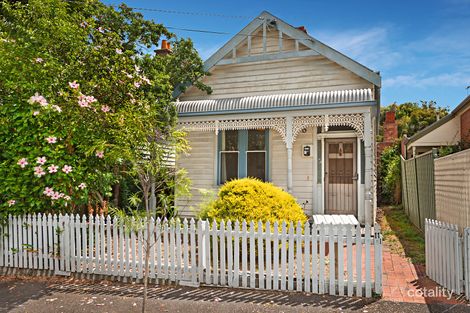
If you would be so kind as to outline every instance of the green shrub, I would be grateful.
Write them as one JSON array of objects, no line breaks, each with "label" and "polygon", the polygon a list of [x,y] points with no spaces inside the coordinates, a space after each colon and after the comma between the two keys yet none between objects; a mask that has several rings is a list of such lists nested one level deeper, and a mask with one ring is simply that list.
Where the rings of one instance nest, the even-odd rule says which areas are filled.
[{"label": "green shrub", "polygon": [[293,196],[270,183],[263,182],[257,179],[249,178],[242,178],[244,179],[233,180],[226,183],[221,187],[218,193],[218,197],[207,205],[200,213],[199,217],[203,219],[214,219],[218,221],[222,220],[240,221],[244,220],[249,221],[254,220],[269,221],[272,223],[276,221],[296,222],[299,221],[303,223],[307,221],[307,217]]},{"label": "green shrub", "polygon": [[384,178],[384,188],[389,195],[390,193],[391,197],[392,203],[396,205],[401,203],[401,160],[399,155],[395,155],[392,159],[391,157],[389,164],[388,162],[387,170],[386,174]]},{"label": "green shrub", "polygon": [[385,148],[380,158],[378,176],[380,199],[381,204],[397,204],[401,203],[401,167],[400,148],[400,144],[398,142],[392,146]]}]

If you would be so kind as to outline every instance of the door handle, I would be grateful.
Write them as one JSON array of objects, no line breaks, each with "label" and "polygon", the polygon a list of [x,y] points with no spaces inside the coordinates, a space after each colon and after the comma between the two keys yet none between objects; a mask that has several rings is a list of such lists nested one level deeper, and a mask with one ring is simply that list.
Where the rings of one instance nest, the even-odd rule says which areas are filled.
[{"label": "door handle", "polygon": [[358,174],[355,174],[352,178],[352,180],[356,180],[357,182],[358,178]]}]

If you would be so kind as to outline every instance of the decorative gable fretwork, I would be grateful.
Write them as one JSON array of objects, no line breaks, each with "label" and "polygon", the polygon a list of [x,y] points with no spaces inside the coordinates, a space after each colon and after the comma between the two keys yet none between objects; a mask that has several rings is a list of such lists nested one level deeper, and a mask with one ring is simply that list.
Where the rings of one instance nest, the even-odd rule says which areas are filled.
[{"label": "decorative gable fretwork", "polygon": [[354,129],[358,137],[362,139],[364,136],[364,117],[362,113],[357,113],[353,114],[318,115],[306,116],[300,116],[292,118],[292,123],[290,126],[285,117],[242,119],[226,120],[200,121],[184,122],[180,122],[179,126],[188,131],[213,131],[217,132],[223,130],[262,129],[272,129],[278,132],[285,143],[288,141],[288,127],[292,127],[292,142],[294,142],[297,135],[304,129],[308,127],[323,127],[326,129],[331,126],[348,126]]}]

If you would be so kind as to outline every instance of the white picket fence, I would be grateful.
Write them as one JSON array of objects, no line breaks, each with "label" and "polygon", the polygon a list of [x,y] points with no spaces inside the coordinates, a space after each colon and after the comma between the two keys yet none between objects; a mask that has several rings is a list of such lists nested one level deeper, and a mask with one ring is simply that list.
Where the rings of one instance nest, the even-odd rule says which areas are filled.
[{"label": "white picket fence", "polygon": [[456,294],[461,294],[463,290],[463,274],[462,239],[459,237],[458,226],[435,220],[425,219],[425,252],[426,272],[427,276],[442,286]]},{"label": "white picket fence", "polygon": [[462,256],[463,258],[463,266],[464,270],[463,274],[464,274],[463,280],[465,295],[467,300],[470,300],[470,228],[465,228],[463,234],[463,246],[462,244],[463,252]]},{"label": "white picket fence", "polygon": [[126,230],[117,220],[108,216],[40,215],[10,216],[0,240],[0,267],[53,270],[56,274],[80,273],[104,275],[119,279],[142,279],[144,274],[144,260],[146,239],[151,241],[149,277],[194,285],[204,284],[221,286],[280,290],[293,290],[335,295],[362,296],[370,297],[382,293],[382,238],[378,225],[364,227],[349,225],[294,225],[246,222],[222,223],[189,220],[151,221],[149,235],[145,229],[135,232]]}]

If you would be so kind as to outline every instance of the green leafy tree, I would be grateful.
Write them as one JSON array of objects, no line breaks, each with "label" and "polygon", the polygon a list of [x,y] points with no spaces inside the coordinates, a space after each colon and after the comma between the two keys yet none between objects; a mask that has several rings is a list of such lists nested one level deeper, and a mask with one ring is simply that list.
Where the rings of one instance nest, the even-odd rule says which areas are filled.
[{"label": "green leafy tree", "polygon": [[[93,0],[81,2],[52,0],[31,0],[27,4],[2,2],[0,8],[0,174],[3,178],[0,182],[0,206],[7,212],[15,213],[57,211],[83,211],[87,205],[103,207],[113,198],[113,187],[133,179],[137,173],[135,169],[135,156],[128,153],[130,145],[122,145],[132,142],[132,146],[146,149],[135,129],[154,123],[166,141],[173,135],[176,123],[176,109],[172,102],[172,92],[176,86],[195,81],[204,75],[203,64],[190,40],[178,39],[162,25],[145,19],[122,4],[118,10]],[[152,51],[162,37],[170,39],[174,46],[173,54],[156,56]],[[173,187],[169,184],[155,187],[163,191]],[[198,83],[201,88],[210,92],[210,88]]]},{"label": "green leafy tree", "polygon": [[[396,115],[396,119],[398,123],[398,131],[400,139],[405,134],[410,137],[419,131],[425,128],[448,114],[448,108],[439,107],[435,101],[421,101],[419,104],[415,102],[408,102],[401,104],[394,103],[388,106],[381,108],[380,121],[380,125],[383,125],[385,118],[385,113],[389,111],[394,111]],[[380,134],[383,134],[383,128],[380,129]]]},{"label": "green leafy tree", "polygon": [[395,111],[399,137],[394,145],[384,150],[380,158],[378,174],[380,197],[382,203],[398,204],[401,203],[401,185],[400,142],[405,135],[410,137],[448,114],[448,109],[440,107],[433,101],[421,101],[420,103],[408,102],[399,105],[394,103],[386,107],[381,107],[380,122],[380,127],[378,141],[381,141],[383,136],[383,124],[385,120],[385,113],[389,111]]},{"label": "green leafy tree", "polygon": [[401,201],[401,175],[400,152],[400,144],[398,143],[394,145],[385,149],[381,155],[379,165],[380,163],[379,170],[380,183],[381,201],[384,203],[399,204]]},{"label": "green leafy tree", "polygon": [[[162,113],[151,109],[153,101],[144,102],[137,107],[133,106],[128,107],[128,111],[122,116],[128,120],[126,128],[120,130],[115,136],[116,140],[113,149],[120,157],[124,156],[129,163],[128,171],[137,181],[141,195],[136,202],[136,206],[143,205],[145,214],[137,214],[138,218],[130,220],[122,209],[113,211],[121,222],[127,225],[129,230],[134,231],[145,229],[147,234],[151,234],[151,226],[158,215],[167,216],[168,205],[171,201],[172,194],[160,192],[158,202],[155,195],[157,191],[169,186],[178,193],[183,192],[188,193],[189,191],[185,174],[183,170],[168,166],[168,158],[170,154],[177,155],[186,151],[188,146],[184,134],[173,125],[156,118]],[[150,268],[150,251],[152,247],[150,237],[144,236],[143,240],[145,261],[144,266],[144,290],[142,312],[145,312],[148,292],[148,283]]]},{"label": "green leafy tree", "polygon": [[[0,137],[0,174],[4,178],[0,183],[0,205],[10,213],[81,210],[91,203],[103,206],[111,199],[113,186],[130,181],[135,192],[128,201],[144,216],[131,226],[149,230],[151,218],[171,212],[174,192],[187,192],[188,183],[184,171],[176,169],[167,161],[188,149],[185,134],[176,128],[177,113],[172,96],[175,87],[182,91],[189,82],[210,93],[210,88],[197,81],[204,74],[203,64],[190,40],[176,38],[162,25],[144,19],[142,15],[123,5],[117,10],[96,1],[73,2],[54,0],[32,0],[27,4],[2,2],[0,9]],[[154,55],[152,51],[162,37],[170,39],[173,45],[173,52],[168,55]],[[150,244],[147,239],[145,246],[144,299],[142,309],[144,313],[147,296]],[[126,216],[125,211],[116,209],[118,216]]]}]

